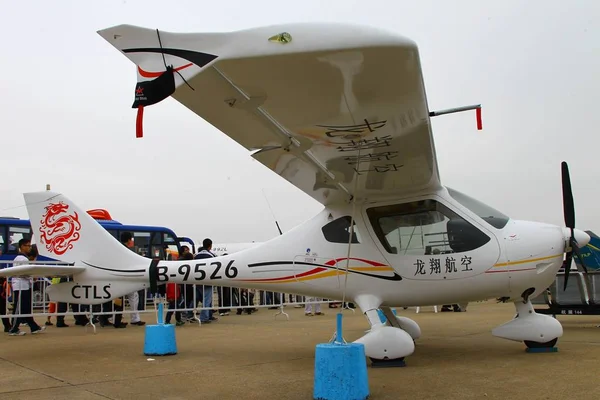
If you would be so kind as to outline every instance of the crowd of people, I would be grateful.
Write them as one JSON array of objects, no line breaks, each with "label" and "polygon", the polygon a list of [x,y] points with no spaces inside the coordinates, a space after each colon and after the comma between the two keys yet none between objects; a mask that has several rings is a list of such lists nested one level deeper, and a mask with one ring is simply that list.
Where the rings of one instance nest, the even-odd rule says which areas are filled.
[{"label": "crowd of people", "polygon": [[[232,309],[236,309],[236,315],[256,313],[258,309],[255,305],[256,290],[252,289],[185,284],[168,283],[159,287],[159,294],[167,300],[168,308],[164,322],[170,323],[174,314],[177,327],[183,325],[187,322],[199,322],[206,324],[218,320],[217,315],[222,316],[229,315]],[[47,326],[53,326],[52,317],[48,315],[43,326],[38,325],[33,317],[33,288],[34,282],[31,277],[15,277],[8,279],[0,277],[0,315],[7,315],[8,305],[7,300],[12,296],[12,308],[14,317],[2,317],[5,332],[12,336],[22,336],[27,333],[19,328],[24,325],[28,326],[32,334],[43,332]],[[94,318],[92,322],[105,326],[112,326],[116,328],[125,328],[129,324],[122,320],[126,297],[129,304],[131,325],[142,326],[146,323],[140,319],[140,311],[145,305],[145,291],[143,289],[93,307]],[[90,322],[86,314],[91,310],[89,305],[58,303],[50,302],[47,309],[48,314],[65,314],[70,304],[76,325],[85,326]],[[24,265],[35,261],[38,256],[37,247],[26,237],[18,242],[18,253],[13,262],[13,266]],[[323,315],[319,298],[289,295],[289,301],[299,308],[304,307],[306,316]],[[188,246],[182,246],[178,259],[183,260],[203,259],[217,257],[212,251],[212,240],[208,238],[203,241],[202,246],[194,256]],[[286,294],[259,290],[259,305],[268,305],[270,309],[278,309],[285,300]],[[122,232],[120,239],[121,243],[134,252],[134,236],[129,232]],[[56,315],[56,328],[69,328],[63,315]],[[68,277],[53,277],[50,284],[56,284],[67,281]],[[219,307],[213,308],[213,297],[215,291],[217,296]],[[197,308],[199,302],[203,307],[195,316],[193,309]],[[165,259],[171,259],[170,255],[165,247]],[[340,304],[331,303],[328,307],[335,308]]]},{"label": "crowd of people", "polygon": [[[225,287],[214,288],[209,285],[201,286],[186,284],[167,283],[165,291],[165,296],[168,302],[168,311],[165,319],[165,323],[170,323],[174,313],[177,326],[183,325],[187,322],[200,322],[205,324],[217,320],[217,313],[221,316],[228,316],[232,309],[236,308],[236,314],[240,315],[244,313],[251,314],[258,311],[258,308],[254,307],[255,303],[256,290],[252,289]],[[179,259],[184,260],[202,259],[216,257],[212,250],[213,241],[207,237],[194,257],[187,246],[183,246]],[[259,291],[259,305],[271,305],[270,309],[277,309],[284,301],[285,294],[266,291]],[[289,295],[291,303],[295,297],[297,303],[296,307],[302,307],[299,302],[307,302],[305,306],[305,315],[309,316],[316,315],[325,315],[321,311],[319,303],[311,304],[313,302],[321,300],[316,298],[305,298],[301,296]],[[182,312],[177,309],[194,309],[200,300],[203,308],[197,317],[191,310]],[[219,307],[219,311],[212,309],[213,303],[214,290],[217,294]]]}]

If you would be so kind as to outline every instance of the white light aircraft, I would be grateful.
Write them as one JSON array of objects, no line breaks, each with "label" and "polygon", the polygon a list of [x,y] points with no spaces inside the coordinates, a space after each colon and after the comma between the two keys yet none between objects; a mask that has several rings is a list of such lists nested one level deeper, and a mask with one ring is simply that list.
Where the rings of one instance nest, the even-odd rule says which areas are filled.
[{"label": "white light aircraft", "polygon": [[[323,210],[315,217],[274,239],[228,255],[188,262],[148,260],[126,249],[88,215],[62,194],[46,192],[25,193],[25,200],[41,254],[69,262],[72,266],[20,266],[2,271],[0,275],[72,275],[74,281],[52,285],[47,292],[52,301],[93,304],[168,282],[244,287],[338,299],[345,293],[364,313],[372,328],[358,340],[374,363],[392,363],[414,353],[414,341],[422,334],[417,323],[406,317],[395,317],[389,307],[437,305],[492,299],[515,303],[517,316],[492,331],[495,336],[524,343],[529,347],[552,347],[564,332],[558,320],[535,312],[530,299],[549,287],[566,257],[569,264],[576,250],[589,242],[589,235],[575,228],[575,218],[567,165],[562,166],[565,227],[515,220],[474,199],[441,184],[429,118],[446,112],[429,112],[417,45],[405,37],[370,27],[341,24],[286,24],[225,33],[172,33],[126,25],[103,29],[98,33],[136,65],[137,79],[134,108],[138,108],[138,136],[141,136],[141,117],[144,107],[171,96],[250,151],[251,156],[323,204]],[[386,323],[381,323],[378,308],[388,317]]]}]

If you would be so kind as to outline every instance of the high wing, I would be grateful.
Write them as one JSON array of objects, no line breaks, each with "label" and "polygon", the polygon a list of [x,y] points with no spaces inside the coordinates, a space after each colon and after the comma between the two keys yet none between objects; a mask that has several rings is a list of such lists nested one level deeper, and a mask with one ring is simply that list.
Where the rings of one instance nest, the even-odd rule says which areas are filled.
[{"label": "high wing", "polygon": [[27,265],[22,265],[5,268],[0,270],[0,277],[22,276],[41,277],[68,276],[75,275],[84,271],[86,267],[82,266],[45,265],[29,264]]},{"label": "high wing", "polygon": [[378,29],[358,25],[317,23],[278,25],[224,33],[173,33],[125,25],[110,28],[97,32],[137,65],[138,95],[144,95],[140,83],[155,80],[171,66],[174,78],[173,97],[251,152],[254,158],[317,200],[325,205],[352,198],[372,200],[419,190],[436,189],[440,183],[417,44],[407,38]]}]

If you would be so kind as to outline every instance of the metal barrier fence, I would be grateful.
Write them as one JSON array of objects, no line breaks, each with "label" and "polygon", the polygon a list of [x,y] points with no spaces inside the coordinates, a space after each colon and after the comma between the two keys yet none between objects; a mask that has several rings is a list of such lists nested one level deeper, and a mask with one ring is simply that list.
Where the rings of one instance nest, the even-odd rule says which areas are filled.
[{"label": "metal barrier fence", "polygon": [[[0,318],[10,318],[12,323],[16,317],[52,318],[61,317],[73,317],[79,325],[91,326],[96,330],[95,323],[106,324],[108,318],[122,315],[123,322],[127,322],[125,315],[142,314],[157,313],[157,301],[164,301],[165,316],[173,322],[177,320],[201,323],[215,314],[225,315],[234,311],[238,314],[246,313],[251,314],[261,308],[278,310],[273,316],[283,315],[290,319],[284,308],[288,306],[299,308],[307,307],[305,311],[315,313],[315,305],[341,307],[341,299],[323,299],[301,295],[254,289],[180,284],[159,285],[159,298],[155,300],[146,288],[120,298],[121,302],[117,299],[99,305],[61,304],[65,312],[58,312],[58,304],[52,305],[46,292],[53,280],[46,278],[29,278],[31,290],[21,294],[31,296],[32,311],[20,310],[18,304],[13,304],[13,294],[12,290],[6,300],[7,310],[5,314],[0,314]],[[211,301],[212,305],[204,306]],[[13,261],[6,261],[7,265]]]}]

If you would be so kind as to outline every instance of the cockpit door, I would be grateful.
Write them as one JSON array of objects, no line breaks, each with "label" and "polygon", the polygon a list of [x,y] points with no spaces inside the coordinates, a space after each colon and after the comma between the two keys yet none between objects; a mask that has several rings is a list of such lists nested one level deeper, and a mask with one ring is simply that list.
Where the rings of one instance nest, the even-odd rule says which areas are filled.
[{"label": "cockpit door", "polygon": [[438,196],[436,195],[400,202],[390,202],[364,206],[362,212],[370,234],[374,242],[389,263],[403,278],[419,280],[442,280],[467,278],[485,272],[497,263],[501,253],[500,245],[495,235],[473,218]]}]

